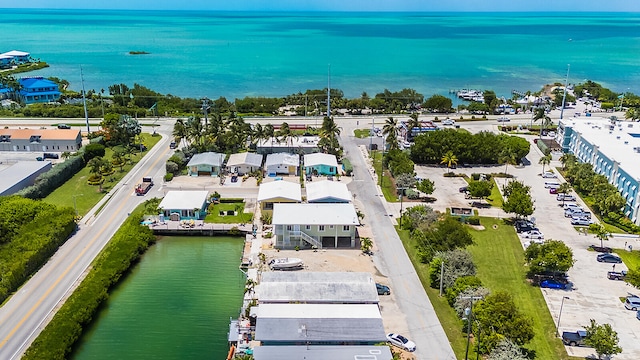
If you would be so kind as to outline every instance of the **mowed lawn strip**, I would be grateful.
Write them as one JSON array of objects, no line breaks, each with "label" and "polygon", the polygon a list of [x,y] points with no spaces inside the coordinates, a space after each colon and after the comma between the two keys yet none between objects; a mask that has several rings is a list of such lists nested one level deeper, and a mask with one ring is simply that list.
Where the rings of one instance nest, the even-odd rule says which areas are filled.
[{"label": "mowed lawn strip", "polygon": [[[233,203],[218,203],[213,205],[209,207],[209,213],[204,220],[205,223],[232,224],[240,224],[244,223],[251,222],[253,214],[249,213],[244,213],[244,202],[235,202]],[[220,210],[227,214],[227,211],[237,211],[237,215],[228,215],[220,216]],[[236,208],[237,205],[240,208]]]},{"label": "mowed lawn strip", "polygon": [[501,219],[487,218],[480,218],[485,230],[470,229],[471,234],[474,238],[474,244],[466,249],[471,253],[477,268],[477,275],[491,292],[506,291],[512,295],[517,306],[523,313],[532,318],[535,335],[533,339],[526,347],[535,351],[537,359],[569,359],[560,339],[555,337],[555,325],[540,289],[529,284],[526,280],[526,268],[524,264],[524,252],[515,231],[512,226],[505,225]]},{"label": "mowed lawn strip", "polygon": [[[632,269],[634,270],[640,267],[640,251],[636,250],[630,252],[630,251],[619,249],[614,249],[613,252],[620,256],[627,268],[631,270]],[[606,242],[604,245],[607,246]]]}]

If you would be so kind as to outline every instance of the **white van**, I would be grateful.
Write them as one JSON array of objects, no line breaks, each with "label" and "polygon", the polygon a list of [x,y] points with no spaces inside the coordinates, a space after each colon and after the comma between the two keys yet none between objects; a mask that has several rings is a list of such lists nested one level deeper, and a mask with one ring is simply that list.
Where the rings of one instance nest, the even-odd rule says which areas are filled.
[{"label": "white van", "polygon": [[560,184],[557,182],[545,182],[545,188],[559,188]]}]

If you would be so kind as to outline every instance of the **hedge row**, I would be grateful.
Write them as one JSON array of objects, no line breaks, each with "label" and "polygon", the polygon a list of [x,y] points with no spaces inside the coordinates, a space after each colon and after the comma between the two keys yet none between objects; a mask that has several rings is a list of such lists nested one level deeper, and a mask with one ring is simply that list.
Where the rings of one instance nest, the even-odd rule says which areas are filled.
[{"label": "hedge row", "polygon": [[37,177],[34,185],[24,188],[16,194],[31,199],[41,199],[45,197],[62,185],[77,173],[84,168],[85,162],[82,156],[71,156],[61,163],[56,165],[50,170],[41,174]]},{"label": "hedge row", "polygon": [[[52,256],[59,247],[65,242],[76,227],[74,219],[75,214],[72,208],[63,208],[33,200],[13,196],[7,198],[3,198],[0,204],[0,215],[2,219],[3,244],[0,250],[0,304],[16,290]],[[29,219],[22,219],[20,215],[30,214]]]},{"label": "hedge row", "polygon": [[73,346],[82,334],[84,328],[89,325],[100,304],[108,298],[110,288],[116,284],[120,278],[151,244],[156,241],[152,231],[147,227],[139,224],[143,214],[142,208],[138,208],[130,215],[93,263],[90,271],[82,282],[60,309],[23,356],[23,359],[66,359],[71,352]]}]

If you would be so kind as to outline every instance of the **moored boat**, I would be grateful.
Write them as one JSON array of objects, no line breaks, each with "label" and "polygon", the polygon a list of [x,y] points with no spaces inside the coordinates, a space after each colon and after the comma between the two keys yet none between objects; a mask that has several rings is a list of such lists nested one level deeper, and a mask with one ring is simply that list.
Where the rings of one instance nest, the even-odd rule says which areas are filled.
[{"label": "moored boat", "polygon": [[297,269],[302,267],[303,263],[302,259],[296,258],[278,258],[272,259],[269,263],[269,265],[272,270],[282,270]]}]

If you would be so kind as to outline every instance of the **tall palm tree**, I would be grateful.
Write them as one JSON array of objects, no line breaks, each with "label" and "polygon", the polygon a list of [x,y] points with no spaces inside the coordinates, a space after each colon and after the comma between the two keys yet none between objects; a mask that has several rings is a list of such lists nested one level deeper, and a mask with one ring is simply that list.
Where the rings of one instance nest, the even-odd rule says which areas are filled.
[{"label": "tall palm tree", "polygon": [[447,151],[441,160],[441,164],[446,164],[449,170],[450,173],[451,171],[451,166],[453,165],[457,165],[458,159],[454,154],[452,151]]},{"label": "tall palm tree", "polygon": [[254,146],[255,145],[260,141],[264,139],[265,139],[265,130],[261,124],[257,123],[255,125],[254,123],[251,133],[251,142]]},{"label": "tall palm tree", "polygon": [[545,166],[550,164],[551,160],[551,155],[546,155],[542,157],[541,157],[539,161],[539,164],[542,164],[542,172],[544,175],[545,171]]},{"label": "tall palm tree", "polygon": [[536,121],[541,120],[541,128],[539,136],[541,137],[543,132],[544,128],[552,124],[552,122],[549,116],[547,115],[546,110],[544,107],[540,107],[535,110],[535,111],[533,119],[533,122],[538,122]]},{"label": "tall palm tree", "polygon": [[559,159],[563,166],[563,170],[566,170],[567,167],[572,165],[576,163],[577,161],[577,157],[573,154],[569,153],[565,153]]},{"label": "tall palm tree", "polygon": [[397,138],[397,121],[393,117],[389,117],[386,121],[382,131],[383,135],[385,135],[387,143],[389,150],[399,149]]},{"label": "tall palm tree", "polygon": [[319,132],[320,140],[318,144],[325,152],[332,154],[337,154],[339,147],[338,137],[341,132],[341,128],[337,125],[333,119],[329,117],[325,117],[322,125]]},{"label": "tall palm tree", "polygon": [[174,125],[173,133],[172,134],[176,142],[181,143],[179,144],[183,145],[181,142],[186,141],[187,133],[185,123],[183,119],[178,119]]},{"label": "tall palm tree", "polygon": [[293,144],[293,139],[298,137],[290,128],[288,124],[289,123],[283,122],[280,128],[277,132],[276,136],[277,134],[278,140],[282,142],[282,141],[286,142],[288,146]]},{"label": "tall palm tree", "polygon": [[410,119],[407,123],[407,133],[405,139],[406,141],[410,137],[414,128],[420,128],[421,126],[420,122],[418,118],[419,117],[418,113],[414,113],[410,115]]},{"label": "tall palm tree", "polygon": [[506,148],[508,149],[504,149],[500,155],[500,157],[499,161],[504,162],[505,164],[505,174],[507,174],[508,165],[515,165],[517,162],[515,154],[511,150],[511,149]]}]

